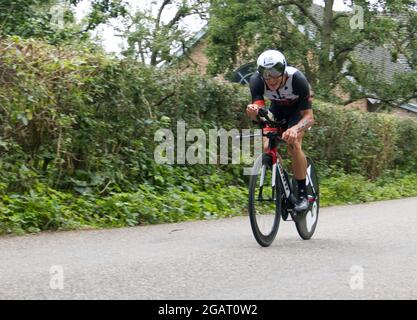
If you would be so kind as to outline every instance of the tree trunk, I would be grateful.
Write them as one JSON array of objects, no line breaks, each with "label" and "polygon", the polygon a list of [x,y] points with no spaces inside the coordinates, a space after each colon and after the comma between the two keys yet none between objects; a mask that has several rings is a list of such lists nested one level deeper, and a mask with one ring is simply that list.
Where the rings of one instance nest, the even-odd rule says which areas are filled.
[{"label": "tree trunk", "polygon": [[333,23],[333,9],[334,0],[326,0],[324,9],[323,23],[321,33],[321,51],[319,57],[320,87],[331,89],[332,85],[333,72],[334,72],[332,65],[332,50],[331,43],[332,45]]}]

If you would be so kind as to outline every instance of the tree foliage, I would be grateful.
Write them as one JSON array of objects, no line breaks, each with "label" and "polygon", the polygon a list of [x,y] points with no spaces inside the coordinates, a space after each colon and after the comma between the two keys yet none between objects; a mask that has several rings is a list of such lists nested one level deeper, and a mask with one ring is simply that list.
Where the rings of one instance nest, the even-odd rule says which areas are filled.
[{"label": "tree foliage", "polygon": [[[207,0],[164,0],[162,1],[153,1],[148,8],[142,8],[127,16],[125,22],[125,28],[120,30],[121,34],[127,41],[128,46],[124,52],[125,56],[132,57],[144,63],[148,63],[152,65],[157,65],[162,62],[170,62],[174,57],[172,52],[176,50],[185,50],[191,43],[192,37],[192,33],[182,26],[184,19],[193,16],[197,16],[206,20]],[[164,16],[169,17],[164,19]]]},{"label": "tree foliage", "polygon": [[45,40],[52,44],[59,44],[63,42],[85,40],[89,39],[89,31],[93,30],[99,25],[108,21],[109,19],[124,15],[126,11],[123,0],[95,0],[91,1],[91,10],[82,23],[76,23],[74,13],[74,9],[82,0],[2,0],[0,3],[0,35],[14,35],[26,38],[35,38]]},{"label": "tree foliage", "polygon": [[[363,11],[363,27],[352,28],[353,14],[333,11],[334,1],[326,1],[320,13],[308,9],[313,5],[311,0],[294,1],[286,0],[261,1],[245,0],[239,1],[213,0],[211,4],[209,32],[210,42],[208,53],[210,60],[209,70],[211,74],[222,73],[225,69],[230,71],[237,66],[237,62],[255,60],[256,56],[267,48],[276,48],[284,51],[290,63],[299,67],[305,72],[317,94],[331,99],[333,89],[341,85],[356,97],[370,95],[368,90],[378,86],[382,82],[380,88],[372,93],[373,97],[377,95],[387,104],[397,104],[417,97],[416,78],[415,65],[416,53],[416,14],[415,3],[407,0],[370,2],[365,0],[355,0],[350,2],[351,7],[360,6]],[[372,48],[384,45],[391,48],[392,60],[398,59],[398,53],[404,54],[413,72],[406,75],[398,75],[398,84],[394,90],[384,90],[393,84],[384,79],[373,77],[374,72],[365,76],[355,57],[355,49],[360,45]],[[347,74],[356,79],[356,83],[346,83]]]},{"label": "tree foliage", "polygon": [[[51,8],[58,3],[56,0],[22,0],[18,1],[14,0],[3,0],[0,4],[0,22],[1,28],[0,32],[4,35],[17,35],[28,38],[31,37],[42,37],[53,34],[55,31],[52,24],[50,23],[52,18],[50,11]],[[73,18],[67,15],[66,20]]]}]

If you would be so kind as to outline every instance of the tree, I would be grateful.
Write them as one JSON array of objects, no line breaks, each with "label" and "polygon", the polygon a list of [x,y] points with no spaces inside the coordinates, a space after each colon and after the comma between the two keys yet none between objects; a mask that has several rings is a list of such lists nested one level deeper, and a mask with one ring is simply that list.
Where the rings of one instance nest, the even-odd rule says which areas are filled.
[{"label": "tree", "polygon": [[[2,0],[0,4],[0,25],[1,27],[0,32],[4,35],[18,35],[24,37],[32,37],[47,33],[51,31],[51,27],[49,23],[50,19],[48,16],[48,11],[58,1],[52,0],[23,0],[19,1],[11,0]],[[41,8],[47,8],[48,10],[38,10]]]},{"label": "tree", "polygon": [[[316,93],[328,98],[332,97],[333,89],[343,84],[358,96],[361,87],[375,87],[381,79],[375,79],[369,76],[365,77],[354,57],[354,52],[358,45],[373,47],[389,44],[393,45],[397,52],[406,53],[415,71],[415,30],[416,26],[414,2],[407,0],[383,1],[373,4],[366,0],[355,0],[350,2],[350,7],[359,6],[362,11],[350,13],[333,11],[334,0],[327,0],[320,12],[308,9],[312,7],[312,0],[263,0],[259,1],[249,0],[234,1],[230,0],[212,0],[210,9],[209,42],[208,54],[210,59],[209,71],[213,74],[233,69],[238,61],[247,59],[250,55],[252,60],[261,52],[267,48],[275,48],[283,50],[291,63],[301,67],[309,79]],[[389,91],[392,97],[385,102],[396,100],[405,95],[407,98],[414,97],[415,85],[409,84],[405,94],[404,90]],[[395,17],[407,13],[412,17],[407,23],[402,25]],[[363,13],[363,28],[352,23],[356,16],[360,19]],[[354,83],[346,84],[346,75],[354,77],[359,85],[355,87]],[[345,73],[346,66],[350,66],[349,70]],[[413,82],[403,79],[408,84]],[[367,95],[362,89],[362,96]],[[381,8],[385,14],[381,15]]]},{"label": "tree", "polygon": [[70,40],[81,40],[89,38],[89,31],[93,30],[99,25],[106,22],[111,18],[124,15],[125,9],[122,0],[92,0],[91,3],[92,10],[84,21],[85,25],[81,24],[76,24],[73,10],[82,0],[2,0],[0,4],[0,35],[16,35],[25,38],[37,38],[45,40],[52,44],[58,44],[64,41]]},{"label": "tree", "polygon": [[[101,24],[108,22],[110,18],[125,17],[128,11],[126,7],[127,7],[127,3],[122,0],[91,0],[91,6],[92,10],[88,15],[86,19],[86,26],[82,27],[81,33],[85,33],[96,28]],[[71,4],[75,6],[81,2],[81,0],[70,0]]]},{"label": "tree", "polygon": [[[392,79],[386,79],[375,64],[365,64],[360,62],[352,55],[347,58],[350,62],[348,70],[344,75],[349,75],[354,81],[347,82],[345,77],[342,82],[342,86],[351,94],[351,98],[343,103],[346,104],[358,98],[372,98],[380,100],[385,106],[398,106],[417,98],[417,9],[417,5],[414,1],[404,0],[399,0],[395,1],[379,1],[377,4],[379,12],[376,16],[382,27],[375,30],[374,35],[379,34],[377,43],[381,44],[390,51],[390,57],[393,62],[397,62],[401,54],[403,59],[410,68],[409,72],[396,73]],[[372,46],[373,42],[367,41],[366,44]]]},{"label": "tree", "polygon": [[[139,10],[132,14],[128,14],[125,23],[125,29],[119,29],[121,36],[127,39],[127,48],[123,53],[125,56],[132,57],[141,61],[155,66],[163,62],[168,62],[173,59],[172,50],[176,48],[181,48],[185,49],[189,46],[192,37],[189,31],[183,28],[181,24],[186,17],[198,15],[202,19],[206,19],[207,4],[205,0],[163,0],[161,1],[153,1],[149,8]],[[162,19],[167,12],[171,14],[169,19]]]}]

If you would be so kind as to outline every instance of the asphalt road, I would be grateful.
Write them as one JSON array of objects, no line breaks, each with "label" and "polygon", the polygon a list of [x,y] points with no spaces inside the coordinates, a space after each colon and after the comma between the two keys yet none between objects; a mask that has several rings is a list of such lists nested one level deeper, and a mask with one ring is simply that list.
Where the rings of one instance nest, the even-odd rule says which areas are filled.
[{"label": "asphalt road", "polygon": [[0,299],[417,299],[417,197],[361,205],[329,207],[321,210],[315,235],[308,242],[300,239],[292,222],[282,222],[275,242],[268,248],[261,248],[253,238],[247,217],[96,231],[79,231],[48,233],[18,237],[0,237]]}]

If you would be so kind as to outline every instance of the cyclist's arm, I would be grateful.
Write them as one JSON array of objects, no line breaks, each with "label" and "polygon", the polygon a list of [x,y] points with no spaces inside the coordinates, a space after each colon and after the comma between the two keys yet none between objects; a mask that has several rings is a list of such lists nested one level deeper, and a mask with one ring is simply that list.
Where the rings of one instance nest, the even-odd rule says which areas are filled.
[{"label": "cyclist's arm", "polygon": [[249,117],[254,121],[257,121],[257,109],[258,109],[265,106],[265,102],[263,94],[264,94],[264,85],[263,81],[256,72],[255,74],[251,76],[250,81],[250,88],[252,100],[252,103],[247,106],[246,112]]},{"label": "cyclist's arm", "polygon": [[304,131],[308,129],[314,124],[314,120],[313,111],[312,109],[308,109],[306,110],[301,110],[300,112],[302,117],[300,121],[294,127],[298,130],[296,131],[300,132]]},{"label": "cyclist's arm", "polygon": [[301,71],[297,71],[294,75],[293,79],[293,83],[294,93],[299,96],[299,100],[298,107],[302,118],[295,127],[299,133],[300,132],[306,130],[312,126],[314,122],[314,118],[312,108],[312,100],[310,90],[310,86],[305,76]]},{"label": "cyclist's arm", "polygon": [[299,97],[298,106],[299,110],[304,110],[311,109],[312,107],[312,99],[310,90],[310,86],[307,79],[301,71],[297,71],[294,75],[293,78],[293,82],[292,82],[294,94],[298,95]]}]

